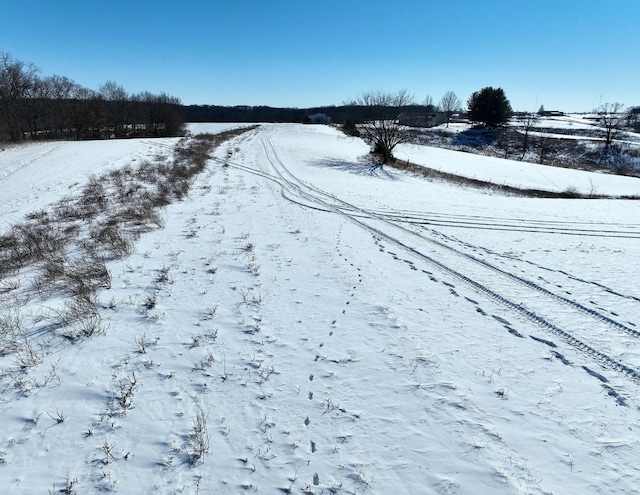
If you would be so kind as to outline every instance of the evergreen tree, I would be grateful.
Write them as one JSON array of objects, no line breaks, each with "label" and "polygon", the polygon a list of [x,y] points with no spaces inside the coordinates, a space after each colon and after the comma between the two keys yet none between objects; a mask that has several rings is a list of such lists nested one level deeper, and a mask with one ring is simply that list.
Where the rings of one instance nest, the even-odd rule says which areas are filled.
[{"label": "evergreen tree", "polygon": [[508,121],[512,114],[512,108],[502,88],[485,87],[479,91],[474,92],[469,98],[467,102],[468,108],[468,116],[471,121],[482,125],[489,128],[494,128],[502,126]]}]

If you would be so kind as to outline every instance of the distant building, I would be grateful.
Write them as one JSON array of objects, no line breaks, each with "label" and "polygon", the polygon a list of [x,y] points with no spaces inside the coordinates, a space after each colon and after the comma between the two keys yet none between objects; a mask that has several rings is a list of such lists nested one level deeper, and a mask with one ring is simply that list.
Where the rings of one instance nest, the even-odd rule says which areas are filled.
[{"label": "distant building", "polygon": [[414,127],[434,127],[446,122],[446,114],[442,112],[434,112],[426,115],[413,114],[403,113],[398,116],[398,124]]},{"label": "distant building", "polygon": [[314,124],[323,124],[327,125],[331,123],[331,117],[323,113],[316,113],[305,118],[305,123]]},{"label": "distant building", "polygon": [[564,112],[558,111],[546,111],[546,110],[539,113],[540,115],[548,117],[561,117],[565,115]]}]

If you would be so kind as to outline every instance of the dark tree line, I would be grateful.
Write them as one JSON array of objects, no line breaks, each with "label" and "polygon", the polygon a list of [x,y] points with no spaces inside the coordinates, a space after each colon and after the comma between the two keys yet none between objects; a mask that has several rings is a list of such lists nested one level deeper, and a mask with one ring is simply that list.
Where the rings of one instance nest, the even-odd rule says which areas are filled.
[{"label": "dark tree line", "polygon": [[154,94],[147,92],[129,95],[123,87],[112,81],[107,82],[96,91],[85,88],[66,77],[57,75],[41,77],[37,68],[31,64],[19,61],[4,53],[0,53],[0,141],[14,141],[45,139],[94,139],[140,137],[161,137],[181,135],[184,131],[181,100],[165,94]]},{"label": "dark tree line", "polygon": [[[244,105],[234,106],[202,105],[190,105],[182,108],[182,117],[187,122],[299,122],[303,122],[304,118],[309,115],[308,110],[295,108],[280,108],[265,106],[248,106]],[[319,109],[317,113],[326,113]]]},{"label": "dark tree line", "polygon": [[[185,122],[283,122],[302,123],[306,121],[309,116],[318,113],[323,113],[329,115],[333,123],[342,124],[349,122],[359,123],[367,121],[374,115],[382,116],[389,114],[389,108],[381,105],[376,108],[368,106],[348,103],[344,105],[336,106],[325,106],[305,108],[280,108],[265,106],[226,106],[204,105],[191,105],[182,107],[182,116]],[[424,114],[424,105],[409,105],[395,108],[395,115],[405,112],[420,114]]]}]

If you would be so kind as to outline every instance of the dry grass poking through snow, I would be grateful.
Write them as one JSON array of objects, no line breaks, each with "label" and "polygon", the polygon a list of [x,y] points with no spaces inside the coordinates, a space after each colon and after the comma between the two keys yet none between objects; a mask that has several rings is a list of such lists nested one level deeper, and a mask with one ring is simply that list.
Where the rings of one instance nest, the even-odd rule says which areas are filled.
[{"label": "dry grass poking through snow", "polygon": [[[27,395],[35,388],[47,385],[55,375],[55,368],[41,380],[35,378],[34,370],[42,361],[43,356],[62,342],[74,342],[104,333],[108,330],[98,311],[96,292],[111,286],[111,277],[105,263],[128,256],[141,233],[163,227],[163,207],[183,199],[188,193],[195,177],[204,170],[211,150],[225,141],[250,129],[242,128],[215,134],[204,134],[181,140],[170,154],[145,161],[136,167],[129,165],[89,179],[79,196],[64,198],[49,209],[34,212],[0,236],[0,386],[6,391],[13,388],[18,394]],[[120,406],[125,410],[135,387],[131,386],[120,398]],[[40,311],[26,314],[22,309],[31,301],[37,301]],[[202,447],[198,451],[198,459],[204,455]]]}]

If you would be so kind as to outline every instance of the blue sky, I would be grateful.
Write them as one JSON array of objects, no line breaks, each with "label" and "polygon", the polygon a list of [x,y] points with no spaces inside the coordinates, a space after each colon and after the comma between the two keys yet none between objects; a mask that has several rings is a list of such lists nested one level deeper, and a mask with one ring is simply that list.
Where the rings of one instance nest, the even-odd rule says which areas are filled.
[{"label": "blue sky", "polygon": [[105,81],[114,80],[130,92],[165,92],[181,98],[184,104],[255,105],[306,107],[341,103],[367,90],[409,90],[421,102],[429,93],[437,103],[445,91],[453,90],[464,103],[472,92],[486,86],[503,87],[515,110],[536,110],[540,106],[567,111],[589,111],[601,102],[621,102],[628,106],[640,104],[640,0],[192,0],[28,1],[0,0],[0,50],[38,67],[43,75],[63,74],[86,87],[97,89]]}]

